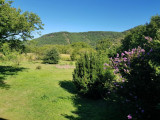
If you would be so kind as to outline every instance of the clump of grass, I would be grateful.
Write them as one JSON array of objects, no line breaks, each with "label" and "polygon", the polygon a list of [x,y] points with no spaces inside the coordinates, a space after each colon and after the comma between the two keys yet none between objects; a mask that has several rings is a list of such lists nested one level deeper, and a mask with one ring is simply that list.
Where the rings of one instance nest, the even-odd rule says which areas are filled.
[{"label": "clump of grass", "polygon": [[40,66],[37,66],[36,69],[39,70],[43,67]]}]

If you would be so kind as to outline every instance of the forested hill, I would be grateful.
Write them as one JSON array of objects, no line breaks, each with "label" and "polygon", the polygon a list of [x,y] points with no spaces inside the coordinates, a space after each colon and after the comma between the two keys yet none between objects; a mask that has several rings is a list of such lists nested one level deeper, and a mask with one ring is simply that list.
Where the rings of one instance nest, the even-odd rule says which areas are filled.
[{"label": "forested hill", "polygon": [[114,40],[119,40],[123,37],[123,33],[121,32],[110,32],[96,31],[93,31],[89,32],[81,32],[77,33],[63,32],[59,32],[47,34],[42,36],[42,37],[35,39],[33,40],[36,41],[38,45],[53,44],[58,44],[65,45],[70,44],[76,42],[85,42],[90,44],[91,45],[95,45],[98,40],[110,39],[111,40],[116,41]]}]

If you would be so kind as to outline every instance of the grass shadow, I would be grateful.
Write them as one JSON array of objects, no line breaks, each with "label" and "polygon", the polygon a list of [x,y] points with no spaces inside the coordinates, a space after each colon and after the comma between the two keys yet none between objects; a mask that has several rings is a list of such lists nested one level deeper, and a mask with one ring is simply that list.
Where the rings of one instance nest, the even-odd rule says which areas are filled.
[{"label": "grass shadow", "polygon": [[59,84],[61,87],[70,93],[75,94],[77,93],[76,87],[74,85],[72,81],[64,80],[65,81],[60,81]]},{"label": "grass shadow", "polygon": [[101,99],[97,100],[88,99],[83,97],[76,94],[77,93],[76,88],[73,83],[74,82],[70,81],[64,80],[66,81],[62,81],[59,83],[61,87],[65,89],[66,91],[76,95],[72,98],[74,105],[77,108],[76,111],[72,111],[72,113],[79,117],[76,117],[72,115],[62,114],[62,116],[63,116],[69,120],[124,120],[124,118],[122,118],[120,106],[119,107],[118,102],[109,101]]},{"label": "grass shadow", "polygon": [[11,88],[9,87],[11,86],[5,83],[5,78],[10,75],[15,75],[18,73],[16,72],[22,71],[26,68],[21,67],[17,67],[7,66],[0,66],[0,88],[7,89]]},{"label": "grass shadow", "polygon": [[0,120],[7,120],[9,119],[0,118]]}]

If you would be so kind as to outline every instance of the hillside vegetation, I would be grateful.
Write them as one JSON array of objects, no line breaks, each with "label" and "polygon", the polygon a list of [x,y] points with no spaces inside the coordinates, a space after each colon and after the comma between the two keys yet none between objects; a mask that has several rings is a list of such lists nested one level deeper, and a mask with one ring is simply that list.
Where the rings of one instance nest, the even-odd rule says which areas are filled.
[{"label": "hillside vegetation", "polygon": [[124,34],[121,32],[109,32],[95,31],[91,32],[92,31],[88,32],[82,32],[76,33],[64,32],[60,32],[52,33],[44,35],[42,37],[32,40],[37,42],[37,45],[54,44],[66,45],[71,44],[77,42],[85,42],[91,45],[95,46],[96,42],[100,40],[107,39],[109,39],[115,41],[116,39],[116,41],[121,39],[121,37],[122,39]]}]

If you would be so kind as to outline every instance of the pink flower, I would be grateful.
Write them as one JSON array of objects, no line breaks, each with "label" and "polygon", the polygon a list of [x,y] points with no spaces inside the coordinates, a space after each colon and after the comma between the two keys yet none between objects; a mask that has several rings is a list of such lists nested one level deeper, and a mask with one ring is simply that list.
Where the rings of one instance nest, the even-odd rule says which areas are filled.
[{"label": "pink flower", "polygon": [[134,54],[134,51],[131,51],[131,54]]},{"label": "pink flower", "polygon": [[141,52],[144,53],[146,51],[143,49],[141,49]]},{"label": "pink flower", "polygon": [[115,58],[115,61],[119,61],[119,58]]},{"label": "pink flower", "polygon": [[126,117],[129,119],[132,119],[132,116],[130,114]]},{"label": "pink flower", "polygon": [[134,52],[136,51],[136,48],[131,50]]},{"label": "pink flower", "polygon": [[126,54],[122,53],[121,52],[121,56],[124,56]]},{"label": "pink flower", "polygon": [[119,55],[117,52],[117,57],[118,59]]},{"label": "pink flower", "polygon": [[104,62],[104,66],[109,66],[109,64],[105,63]]},{"label": "pink flower", "polygon": [[124,65],[125,67],[129,67],[125,64]]},{"label": "pink flower", "polygon": [[126,56],[124,59],[123,57],[124,62],[128,61],[127,60]]},{"label": "pink flower", "polygon": [[149,37],[145,36],[145,39],[148,40],[149,40]]},{"label": "pink flower", "polygon": [[138,49],[141,49],[140,45],[139,47],[138,45]]},{"label": "pink flower", "polygon": [[128,55],[129,54],[126,50],[125,53],[126,54]]},{"label": "pink flower", "polygon": [[147,36],[144,38],[149,41],[147,42],[151,42],[152,40],[152,38]]},{"label": "pink flower", "polygon": [[126,73],[129,73],[129,70],[127,70]]}]

